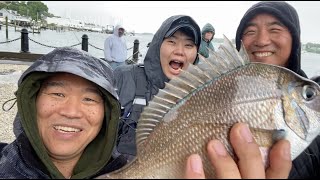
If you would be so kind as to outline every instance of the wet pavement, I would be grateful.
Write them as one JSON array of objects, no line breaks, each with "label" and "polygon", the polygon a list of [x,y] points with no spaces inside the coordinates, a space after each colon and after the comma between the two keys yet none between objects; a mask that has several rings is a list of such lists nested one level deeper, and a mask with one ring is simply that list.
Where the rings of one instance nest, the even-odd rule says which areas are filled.
[{"label": "wet pavement", "polygon": [[[15,100],[7,102],[9,100],[15,98],[14,92],[17,90],[17,84],[18,80],[22,74],[32,63],[28,62],[23,62],[4,60],[0,60],[0,107],[1,105],[0,114],[0,142],[4,142],[8,143],[12,142],[15,138],[12,130],[13,120],[17,112],[17,107],[16,103],[14,104]],[[10,109],[11,105],[13,107]]]}]

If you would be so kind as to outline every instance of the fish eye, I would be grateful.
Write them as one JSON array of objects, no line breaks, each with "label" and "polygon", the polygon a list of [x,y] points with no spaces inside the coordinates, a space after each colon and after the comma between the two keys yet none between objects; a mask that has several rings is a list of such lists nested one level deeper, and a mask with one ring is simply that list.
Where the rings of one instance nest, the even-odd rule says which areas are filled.
[{"label": "fish eye", "polygon": [[305,100],[309,101],[313,99],[316,95],[316,91],[315,90],[312,86],[308,85],[305,85],[303,88],[302,92],[302,96]]}]

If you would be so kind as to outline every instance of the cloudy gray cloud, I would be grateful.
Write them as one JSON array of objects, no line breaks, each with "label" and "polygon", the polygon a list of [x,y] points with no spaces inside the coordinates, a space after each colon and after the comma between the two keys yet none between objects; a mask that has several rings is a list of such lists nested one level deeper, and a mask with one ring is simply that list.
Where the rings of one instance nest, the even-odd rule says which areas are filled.
[{"label": "cloudy gray cloud", "polygon": [[[207,21],[215,26],[216,32],[216,37],[221,38],[223,34],[230,38],[234,38],[236,29],[239,23],[241,18],[248,8],[259,1],[228,1],[224,2],[214,1],[146,1],[80,1],[42,1],[49,7],[49,12],[62,17],[68,17],[98,24],[103,25],[109,24],[114,25],[117,23],[121,23],[129,29],[140,33],[145,32],[154,33],[160,26],[163,21],[169,16],[177,14],[184,14],[192,16],[198,23],[201,28]],[[301,31],[301,41],[304,43],[309,42],[320,43],[320,36],[318,35],[320,31],[320,22],[317,20],[320,16],[320,2],[304,1],[288,1],[288,3],[295,7],[300,17]]]}]

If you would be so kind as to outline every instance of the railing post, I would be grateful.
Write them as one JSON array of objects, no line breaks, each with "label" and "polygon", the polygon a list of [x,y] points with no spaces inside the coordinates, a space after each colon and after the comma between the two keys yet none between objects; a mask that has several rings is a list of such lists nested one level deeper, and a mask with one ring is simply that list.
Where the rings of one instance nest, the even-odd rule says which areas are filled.
[{"label": "railing post", "polygon": [[5,19],[6,31],[6,39],[8,39],[8,17],[6,15]]},{"label": "railing post", "polygon": [[133,61],[136,63],[138,61],[139,49],[139,40],[137,39],[134,40],[133,53]]},{"label": "railing post", "polygon": [[85,33],[82,37],[82,50],[89,52],[88,51],[88,37]]},{"label": "railing post", "polygon": [[24,28],[24,29],[21,30],[21,52],[28,53],[29,53],[29,45],[28,41],[29,43],[28,39],[29,41],[28,36],[28,30]]}]

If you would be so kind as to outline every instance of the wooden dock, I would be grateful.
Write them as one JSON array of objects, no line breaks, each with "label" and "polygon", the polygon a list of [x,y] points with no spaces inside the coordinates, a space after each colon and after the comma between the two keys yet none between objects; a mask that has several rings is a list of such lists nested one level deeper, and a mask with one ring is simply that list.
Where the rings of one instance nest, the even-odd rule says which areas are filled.
[{"label": "wooden dock", "polygon": [[24,53],[8,52],[1,52],[0,50],[0,64],[1,62],[1,61],[8,60],[16,61],[29,62],[33,62],[42,56],[44,55],[42,54],[28,53]]}]

